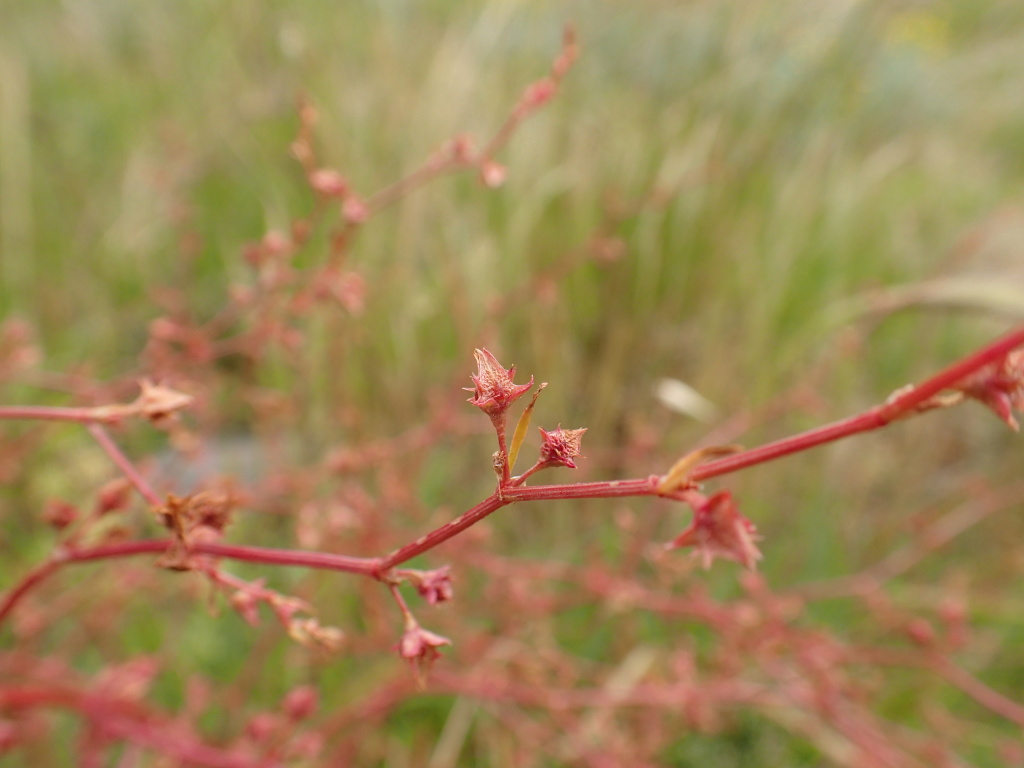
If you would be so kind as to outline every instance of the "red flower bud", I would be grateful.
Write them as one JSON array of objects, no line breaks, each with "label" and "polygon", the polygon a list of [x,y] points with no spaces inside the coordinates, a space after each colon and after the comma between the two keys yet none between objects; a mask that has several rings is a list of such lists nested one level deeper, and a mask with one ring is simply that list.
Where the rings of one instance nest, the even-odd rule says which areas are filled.
[{"label": "red flower bud", "polygon": [[503,414],[514,401],[529,390],[533,385],[533,376],[527,384],[517,385],[513,382],[515,365],[506,370],[487,349],[475,349],[474,354],[478,367],[478,373],[470,376],[476,388],[466,390],[474,393],[474,397],[467,401],[492,416]]},{"label": "red flower bud", "polygon": [[301,721],[311,716],[318,706],[318,693],[312,686],[304,685],[290,690],[282,702],[282,709],[289,718],[294,721]]},{"label": "red flower bud", "polygon": [[480,168],[480,178],[482,183],[489,188],[496,188],[501,186],[504,182],[507,175],[507,169],[502,165],[493,161],[485,161]]},{"label": "red flower bud", "polygon": [[550,433],[541,428],[540,430],[543,440],[540,452],[540,461],[548,466],[564,466],[570,468],[577,468],[573,460],[580,455],[580,442],[587,428],[564,430],[560,427]]},{"label": "red flower bud", "polygon": [[406,630],[396,648],[400,656],[416,668],[417,674],[421,675],[429,669],[440,655],[438,648],[452,644],[449,639],[424,629],[414,622],[407,624]]},{"label": "red flower bud", "polygon": [[338,172],[328,169],[317,169],[309,174],[308,179],[309,183],[313,190],[319,194],[330,197],[343,197],[348,191],[348,185],[346,181]]},{"label": "red flower bud", "polygon": [[342,212],[343,216],[348,223],[355,224],[361,224],[366,221],[370,214],[370,210],[363,199],[354,194],[350,194],[344,201],[342,205]]},{"label": "red flower bud", "polygon": [[133,490],[129,481],[125,478],[117,478],[105,484],[99,491],[96,504],[96,515],[102,515],[122,510],[129,504]]},{"label": "red flower bud", "polygon": [[44,521],[56,529],[61,530],[72,524],[78,519],[79,513],[77,508],[68,502],[60,499],[51,499],[46,502],[42,516]]},{"label": "red flower bud", "polygon": [[545,78],[529,85],[526,89],[520,101],[521,107],[525,109],[534,109],[550,101],[557,91],[557,84],[550,78]]},{"label": "red flower bud", "polygon": [[739,512],[728,491],[722,491],[708,498],[694,492],[686,496],[694,511],[694,520],[682,534],[666,546],[670,549],[692,546],[698,548],[705,568],[709,568],[715,557],[721,557],[738,562],[752,571],[763,556],[754,542],[760,538],[753,523]]},{"label": "red flower bud", "polygon": [[413,570],[407,570],[399,572],[401,576],[415,587],[417,591],[429,604],[433,605],[451,600],[454,594],[448,565],[437,569],[427,571]]},{"label": "red flower bud", "polygon": [[953,388],[958,390],[968,397],[975,399],[987,406],[1002,420],[1015,431],[1019,431],[1019,425],[1011,411],[1024,412],[1024,349],[1017,349],[1007,354],[1001,361],[988,365],[957,383]]}]

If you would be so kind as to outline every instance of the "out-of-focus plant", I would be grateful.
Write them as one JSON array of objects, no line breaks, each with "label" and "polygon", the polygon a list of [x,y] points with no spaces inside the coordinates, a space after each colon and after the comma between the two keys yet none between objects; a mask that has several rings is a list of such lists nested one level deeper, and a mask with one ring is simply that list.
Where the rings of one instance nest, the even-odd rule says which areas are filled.
[{"label": "out-of-focus plant", "polygon": [[[733,473],[974,399],[1015,430],[1024,404],[1024,328],[1013,331],[919,383],[852,417],[748,449],[733,445],[702,446],[642,477],[536,485],[540,471],[578,468],[585,428],[542,427],[535,460],[517,474],[538,397],[547,384],[521,380],[487,348],[476,349],[470,403],[486,416],[495,437],[493,493],[462,513],[404,540],[358,482],[341,494],[344,503],[323,516],[318,489],[327,481],[373,471],[380,495],[394,494],[393,506],[415,502],[396,457],[421,455],[448,435],[474,435],[478,425],[456,413],[451,391],[439,396],[430,416],[400,435],[335,450],[310,469],[285,456],[253,487],[217,481],[180,493],[157,491],[152,468],[128,456],[113,436],[136,418],[167,432],[174,449],[187,454],[203,451],[206,421],[216,421],[225,370],[241,370],[248,403],[268,427],[296,405],[260,383],[259,371],[299,360],[313,316],[342,312],[357,320],[368,299],[365,281],[350,258],[352,244],[375,215],[441,175],[471,170],[486,189],[501,186],[507,171],[496,159],[522,122],[556,95],[579,52],[570,30],[548,76],[529,85],[493,138],[479,146],[470,136],[456,136],[405,177],[373,194],[361,194],[343,174],[320,163],[315,149],[316,109],[305,100],[299,107],[299,133],[291,148],[316,199],[312,211],[285,231],[271,231],[244,251],[253,279],[232,289],[221,313],[205,323],[173,310],[150,325],[137,397],[124,403],[125,382],[89,389],[92,402],[71,406],[2,405],[0,421],[72,422],[84,426],[118,471],[87,500],[53,499],[40,514],[57,533],[53,550],[0,596],[0,630],[14,641],[0,658],[0,752],[31,754],[52,728],[38,713],[66,709],[79,717],[82,765],[100,765],[117,749],[127,763],[151,754],[170,764],[238,767],[340,763],[363,756],[362,736],[424,689],[466,696],[504,719],[521,743],[509,748],[509,764],[654,765],[670,744],[677,719],[696,731],[715,730],[727,714],[753,710],[810,741],[834,763],[853,766],[963,765],[960,733],[936,740],[883,717],[885,690],[875,679],[886,667],[921,668],[1006,721],[1024,728],[1024,706],[984,684],[955,659],[971,635],[964,605],[951,596],[924,619],[887,602],[880,585],[975,523],[1024,496],[1023,488],[981,493],[877,567],[833,583],[775,594],[757,572],[762,540],[734,490],[705,491],[704,484]],[[164,662],[157,656],[139,656],[86,675],[43,647],[43,628],[75,619],[60,600],[34,600],[48,581],[77,564],[104,562],[99,578],[117,579],[117,562],[147,554],[161,569],[198,575],[211,602],[223,600],[251,626],[267,611],[300,645],[331,654],[388,643],[415,673],[395,675],[342,710],[318,714],[318,692],[307,684],[291,689],[276,710],[255,714],[233,738],[211,743],[198,724],[210,700],[209,682],[190,683],[180,713],[171,716],[148,703],[147,695]],[[424,627],[405,598],[414,591],[429,607],[458,600],[455,585],[468,569],[480,570],[495,584],[488,616],[500,641],[504,623],[544,622],[563,608],[550,583],[566,583],[587,602],[691,622],[715,638],[710,652],[687,640],[661,655],[639,650],[600,681],[589,681],[587,669],[552,647],[529,649],[472,639],[463,667],[439,660],[455,640]],[[547,501],[630,497],[689,507],[692,521],[676,538],[656,545],[630,514],[617,520],[627,552],[621,566],[536,563],[495,552],[473,526],[503,508]],[[383,617],[373,593],[364,593],[363,635],[320,622],[317,603],[268,586],[269,575],[247,580],[224,567],[231,561],[346,573],[373,582],[397,604],[397,620]],[[840,594],[859,595],[881,628],[896,630],[902,642],[862,642],[837,636],[804,621],[810,601]],[[239,544],[228,537],[235,514],[253,505],[291,515],[301,547]],[[719,558],[738,563],[739,599],[721,603],[685,578],[692,566],[676,549],[690,549],[705,569]],[[36,361],[28,328],[8,322],[0,346],[5,371],[13,376]],[[451,562],[406,567],[450,541]],[[545,755],[556,729],[572,735]],[[325,243],[325,256],[312,262],[299,257]],[[136,515],[131,491],[143,498],[149,515]],[[952,716],[939,708],[926,714],[939,724]],[[339,540],[353,547],[349,555],[332,551]],[[121,597],[113,596],[103,612],[116,611]],[[403,386],[428,390],[427,382],[407,381]],[[551,714],[546,721],[529,717],[537,709]]]}]

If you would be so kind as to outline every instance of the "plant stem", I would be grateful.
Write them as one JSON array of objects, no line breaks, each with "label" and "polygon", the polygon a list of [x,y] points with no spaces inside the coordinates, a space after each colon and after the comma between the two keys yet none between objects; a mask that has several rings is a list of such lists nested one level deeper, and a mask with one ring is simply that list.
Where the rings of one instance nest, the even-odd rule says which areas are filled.
[{"label": "plant stem", "polygon": [[98,420],[94,409],[82,407],[34,406],[1,406],[0,411],[0,420],[38,420],[72,422],[84,424],[93,423]]},{"label": "plant stem", "polygon": [[454,520],[389,554],[380,561],[375,576],[381,574],[435,547],[485,518],[497,510],[514,500],[507,497],[501,498],[494,494],[481,502]]},{"label": "plant stem", "polygon": [[1024,328],[1020,328],[995,341],[977,352],[951,365],[919,385],[899,394],[886,403],[859,415],[851,417],[698,466],[690,475],[691,480],[697,482],[777,459],[856,434],[884,427],[897,418],[913,413],[914,409],[944,389],[948,388],[987,365],[998,361],[1011,351],[1024,344]]},{"label": "plant stem", "polygon": [[[189,552],[234,560],[281,566],[295,566],[352,573],[377,578],[383,570],[380,558],[364,558],[311,551],[278,549],[214,543],[197,543],[190,547]],[[173,538],[137,540],[98,546],[80,550],[58,549],[51,558],[32,569],[0,599],[0,625],[26,594],[67,564],[88,562],[147,554],[163,554],[177,542]]]},{"label": "plant stem", "polygon": [[[659,494],[660,475],[652,475],[645,478],[526,487],[506,477],[499,490],[452,521],[381,558],[367,558],[317,552],[198,542],[189,548],[192,553],[271,565],[296,566],[345,572],[383,580],[390,569],[432,549],[509,504],[516,502],[567,499],[661,496],[679,498],[678,494]],[[950,366],[921,384],[864,413],[695,467],[689,478],[695,482],[720,476],[864,432],[884,427],[895,419],[911,413],[930,398],[1024,344],[1024,328],[1019,329]],[[80,550],[59,549],[51,559],[28,572],[0,601],[0,624],[24,595],[67,563],[82,562],[149,553],[163,553],[175,542],[169,538],[123,542]],[[88,422],[87,428],[135,487],[154,507],[163,503],[99,424]],[[13,412],[25,414],[32,409],[0,409],[0,417],[28,418],[32,416],[9,416]],[[498,429],[499,445],[504,446],[503,430]],[[54,409],[41,409],[51,415]]]},{"label": "plant stem", "polygon": [[136,489],[152,507],[161,507],[163,503],[159,496],[136,468],[115,443],[103,427],[95,423],[86,424],[88,430],[111,459]]}]

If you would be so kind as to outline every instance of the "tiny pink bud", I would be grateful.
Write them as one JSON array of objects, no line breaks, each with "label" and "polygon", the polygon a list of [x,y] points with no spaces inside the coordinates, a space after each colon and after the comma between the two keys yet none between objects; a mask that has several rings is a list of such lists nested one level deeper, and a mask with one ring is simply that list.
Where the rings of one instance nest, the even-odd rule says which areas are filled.
[{"label": "tiny pink bud", "polygon": [[364,278],[358,273],[353,271],[345,271],[332,276],[327,287],[332,294],[350,314],[359,315],[364,311],[365,305],[366,287]]},{"label": "tiny pink bud", "polygon": [[474,397],[467,401],[490,415],[503,414],[516,399],[526,393],[533,385],[533,376],[527,384],[517,385],[513,382],[515,365],[506,370],[487,349],[475,349],[474,355],[478,368],[477,374],[470,376],[476,387],[466,389],[474,393]]},{"label": "tiny pink bud", "polygon": [[51,499],[46,502],[42,515],[43,520],[49,525],[58,530],[62,530],[76,521],[79,515],[77,508],[73,505],[61,499]]},{"label": "tiny pink bud", "polygon": [[123,509],[128,505],[133,490],[130,482],[125,478],[117,478],[103,485],[98,494],[96,505],[96,515],[103,515]]},{"label": "tiny pink bud", "polygon": [[168,341],[175,340],[179,335],[179,327],[173,320],[167,317],[160,317],[153,320],[149,326],[149,333],[153,338]]},{"label": "tiny pink bud", "polygon": [[[248,243],[243,246],[242,254],[244,261],[252,267],[258,267],[264,262],[264,250],[261,244],[257,243]],[[153,332],[151,323],[151,333]]]},{"label": "tiny pink bud", "polygon": [[291,738],[288,744],[287,753],[290,758],[312,764],[315,759],[321,757],[324,750],[324,734],[311,731],[305,731]]},{"label": "tiny pink bud", "polygon": [[280,719],[276,716],[270,713],[259,713],[250,719],[245,728],[246,734],[251,740],[257,743],[263,743],[270,739],[275,732],[280,728]]},{"label": "tiny pink bud", "polygon": [[409,570],[401,572],[401,576],[415,587],[417,591],[429,604],[433,605],[451,600],[454,594],[453,586],[449,572],[449,565],[437,569],[426,571]]},{"label": "tiny pink bud", "polygon": [[705,569],[709,568],[715,556],[738,562],[752,571],[762,556],[754,542],[759,539],[754,524],[739,512],[728,491],[722,491],[709,498],[695,492],[689,494],[687,499],[694,511],[694,520],[683,533],[665,547],[672,549],[691,546],[697,548],[701,556]]},{"label": "tiny pink bud", "polygon": [[230,598],[231,605],[249,625],[255,627],[259,625],[258,601],[254,596],[247,592],[243,591],[236,591]]},{"label": "tiny pink bud", "polygon": [[489,188],[496,188],[501,186],[505,181],[507,174],[506,168],[500,164],[490,160],[484,162],[480,168],[480,178],[482,183]]},{"label": "tiny pink bud", "polygon": [[920,647],[928,647],[934,644],[936,638],[936,634],[932,625],[927,621],[920,618],[916,618],[909,622],[905,629],[908,638],[916,645]]},{"label": "tiny pink bud", "polygon": [[277,230],[271,230],[264,235],[261,243],[267,255],[274,257],[286,255],[290,249],[290,243],[288,238],[281,232]]},{"label": "tiny pink bud", "polygon": [[575,469],[576,465],[573,460],[580,455],[580,445],[583,434],[588,430],[586,428],[563,430],[560,426],[550,433],[541,428],[542,444],[540,451],[540,461],[549,466],[563,466]]},{"label": "tiny pink bud", "polygon": [[318,706],[318,695],[316,689],[308,685],[304,685],[291,690],[285,697],[282,703],[282,709],[289,718],[294,721],[301,721],[312,715]]},{"label": "tiny pink bud", "polygon": [[440,655],[438,648],[452,645],[449,639],[424,629],[415,623],[407,628],[396,648],[400,656],[416,668],[419,674],[426,673]]},{"label": "tiny pink bud", "polygon": [[550,100],[555,94],[557,90],[557,84],[550,78],[545,78],[527,86],[520,103],[524,107],[530,109],[541,106]]},{"label": "tiny pink bud", "polygon": [[455,137],[450,144],[450,149],[451,157],[454,161],[462,163],[467,163],[471,161],[474,150],[472,137],[462,134]]},{"label": "tiny pink bud", "polygon": [[309,174],[308,181],[312,189],[319,194],[329,197],[343,197],[348,190],[348,185],[345,179],[338,172],[328,169],[318,169]]},{"label": "tiny pink bud", "polygon": [[977,400],[988,407],[1014,431],[1019,431],[1019,425],[1013,415],[1013,410],[1024,413],[1024,349],[1017,349],[1009,353],[1000,361],[986,366],[957,383],[953,388],[961,391],[966,396]]},{"label": "tiny pink bud", "polygon": [[344,201],[342,205],[342,213],[346,221],[352,224],[360,224],[366,221],[370,213],[369,209],[365,202],[358,196],[354,194],[350,194]]}]

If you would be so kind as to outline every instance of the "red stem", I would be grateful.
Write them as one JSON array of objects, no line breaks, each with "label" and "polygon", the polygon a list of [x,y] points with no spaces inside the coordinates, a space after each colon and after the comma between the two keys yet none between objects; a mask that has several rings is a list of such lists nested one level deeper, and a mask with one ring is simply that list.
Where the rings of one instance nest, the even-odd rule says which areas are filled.
[{"label": "red stem", "polygon": [[409,560],[435,547],[483,519],[512,501],[507,497],[500,498],[495,494],[482,501],[459,517],[393,552],[379,562],[375,575],[379,576],[388,570]]},{"label": "red stem", "polygon": [[72,422],[84,424],[94,423],[97,419],[93,408],[76,407],[35,406],[1,406],[0,411],[0,420],[39,420]]},{"label": "red stem", "polygon": [[[502,507],[515,502],[567,499],[657,496],[660,477],[653,475],[646,478],[529,487],[507,484],[456,519],[381,558],[365,558],[298,550],[285,550],[225,544],[197,544],[191,549],[194,553],[274,565],[287,565],[339,571],[364,575],[381,580],[390,569],[434,548],[485,518]],[[1020,328],[954,364],[919,385],[864,413],[699,466],[691,474],[691,480],[700,481],[773,460],[862,432],[880,428],[902,415],[908,414],[931,397],[1024,344],[1024,328]],[[162,553],[171,545],[172,539],[125,542],[78,551],[65,550],[49,561],[30,571],[0,602],[0,623],[27,592],[68,562],[81,562],[147,553]],[[162,502],[99,425],[89,423],[88,428],[112,458],[146,498],[156,505]]]},{"label": "red stem", "polygon": [[[189,552],[234,560],[282,566],[295,566],[352,573],[378,578],[384,569],[379,558],[363,558],[310,551],[277,549],[237,545],[209,543],[195,543]],[[52,558],[30,570],[0,601],[0,625],[27,593],[66,564],[87,562],[146,554],[164,554],[176,541],[169,538],[130,541],[78,550],[64,549],[57,550]]]},{"label": "red stem", "polygon": [[153,714],[132,702],[112,700],[102,694],[58,686],[44,687],[25,685],[0,690],[0,708],[7,710],[31,709],[37,707],[60,707],[76,711],[110,735],[177,759],[184,764],[214,768],[273,768],[282,764],[255,759],[238,751],[230,751],[211,746],[190,738],[170,723],[157,721]]},{"label": "red stem", "polygon": [[569,499],[631,497],[657,495],[658,475],[645,478],[544,486],[518,486],[502,490],[505,502]]},{"label": "red stem", "polygon": [[859,433],[883,427],[902,415],[911,413],[917,406],[987,365],[1002,359],[1007,353],[1024,344],[1024,327],[1003,337],[975,353],[953,364],[921,384],[898,395],[888,402],[861,414],[701,465],[690,474],[691,479],[697,482],[770,461]]},{"label": "red stem", "polygon": [[61,567],[61,563],[51,559],[37,565],[28,572],[15,587],[8,591],[0,602],[0,625],[4,621],[14,608],[27,593],[38,584],[46,579]]},{"label": "red stem", "polygon": [[96,423],[88,423],[87,428],[102,448],[136,489],[146,500],[150,504],[155,507],[161,507],[163,502],[154,490],[131,462],[114,442],[104,428]]}]

